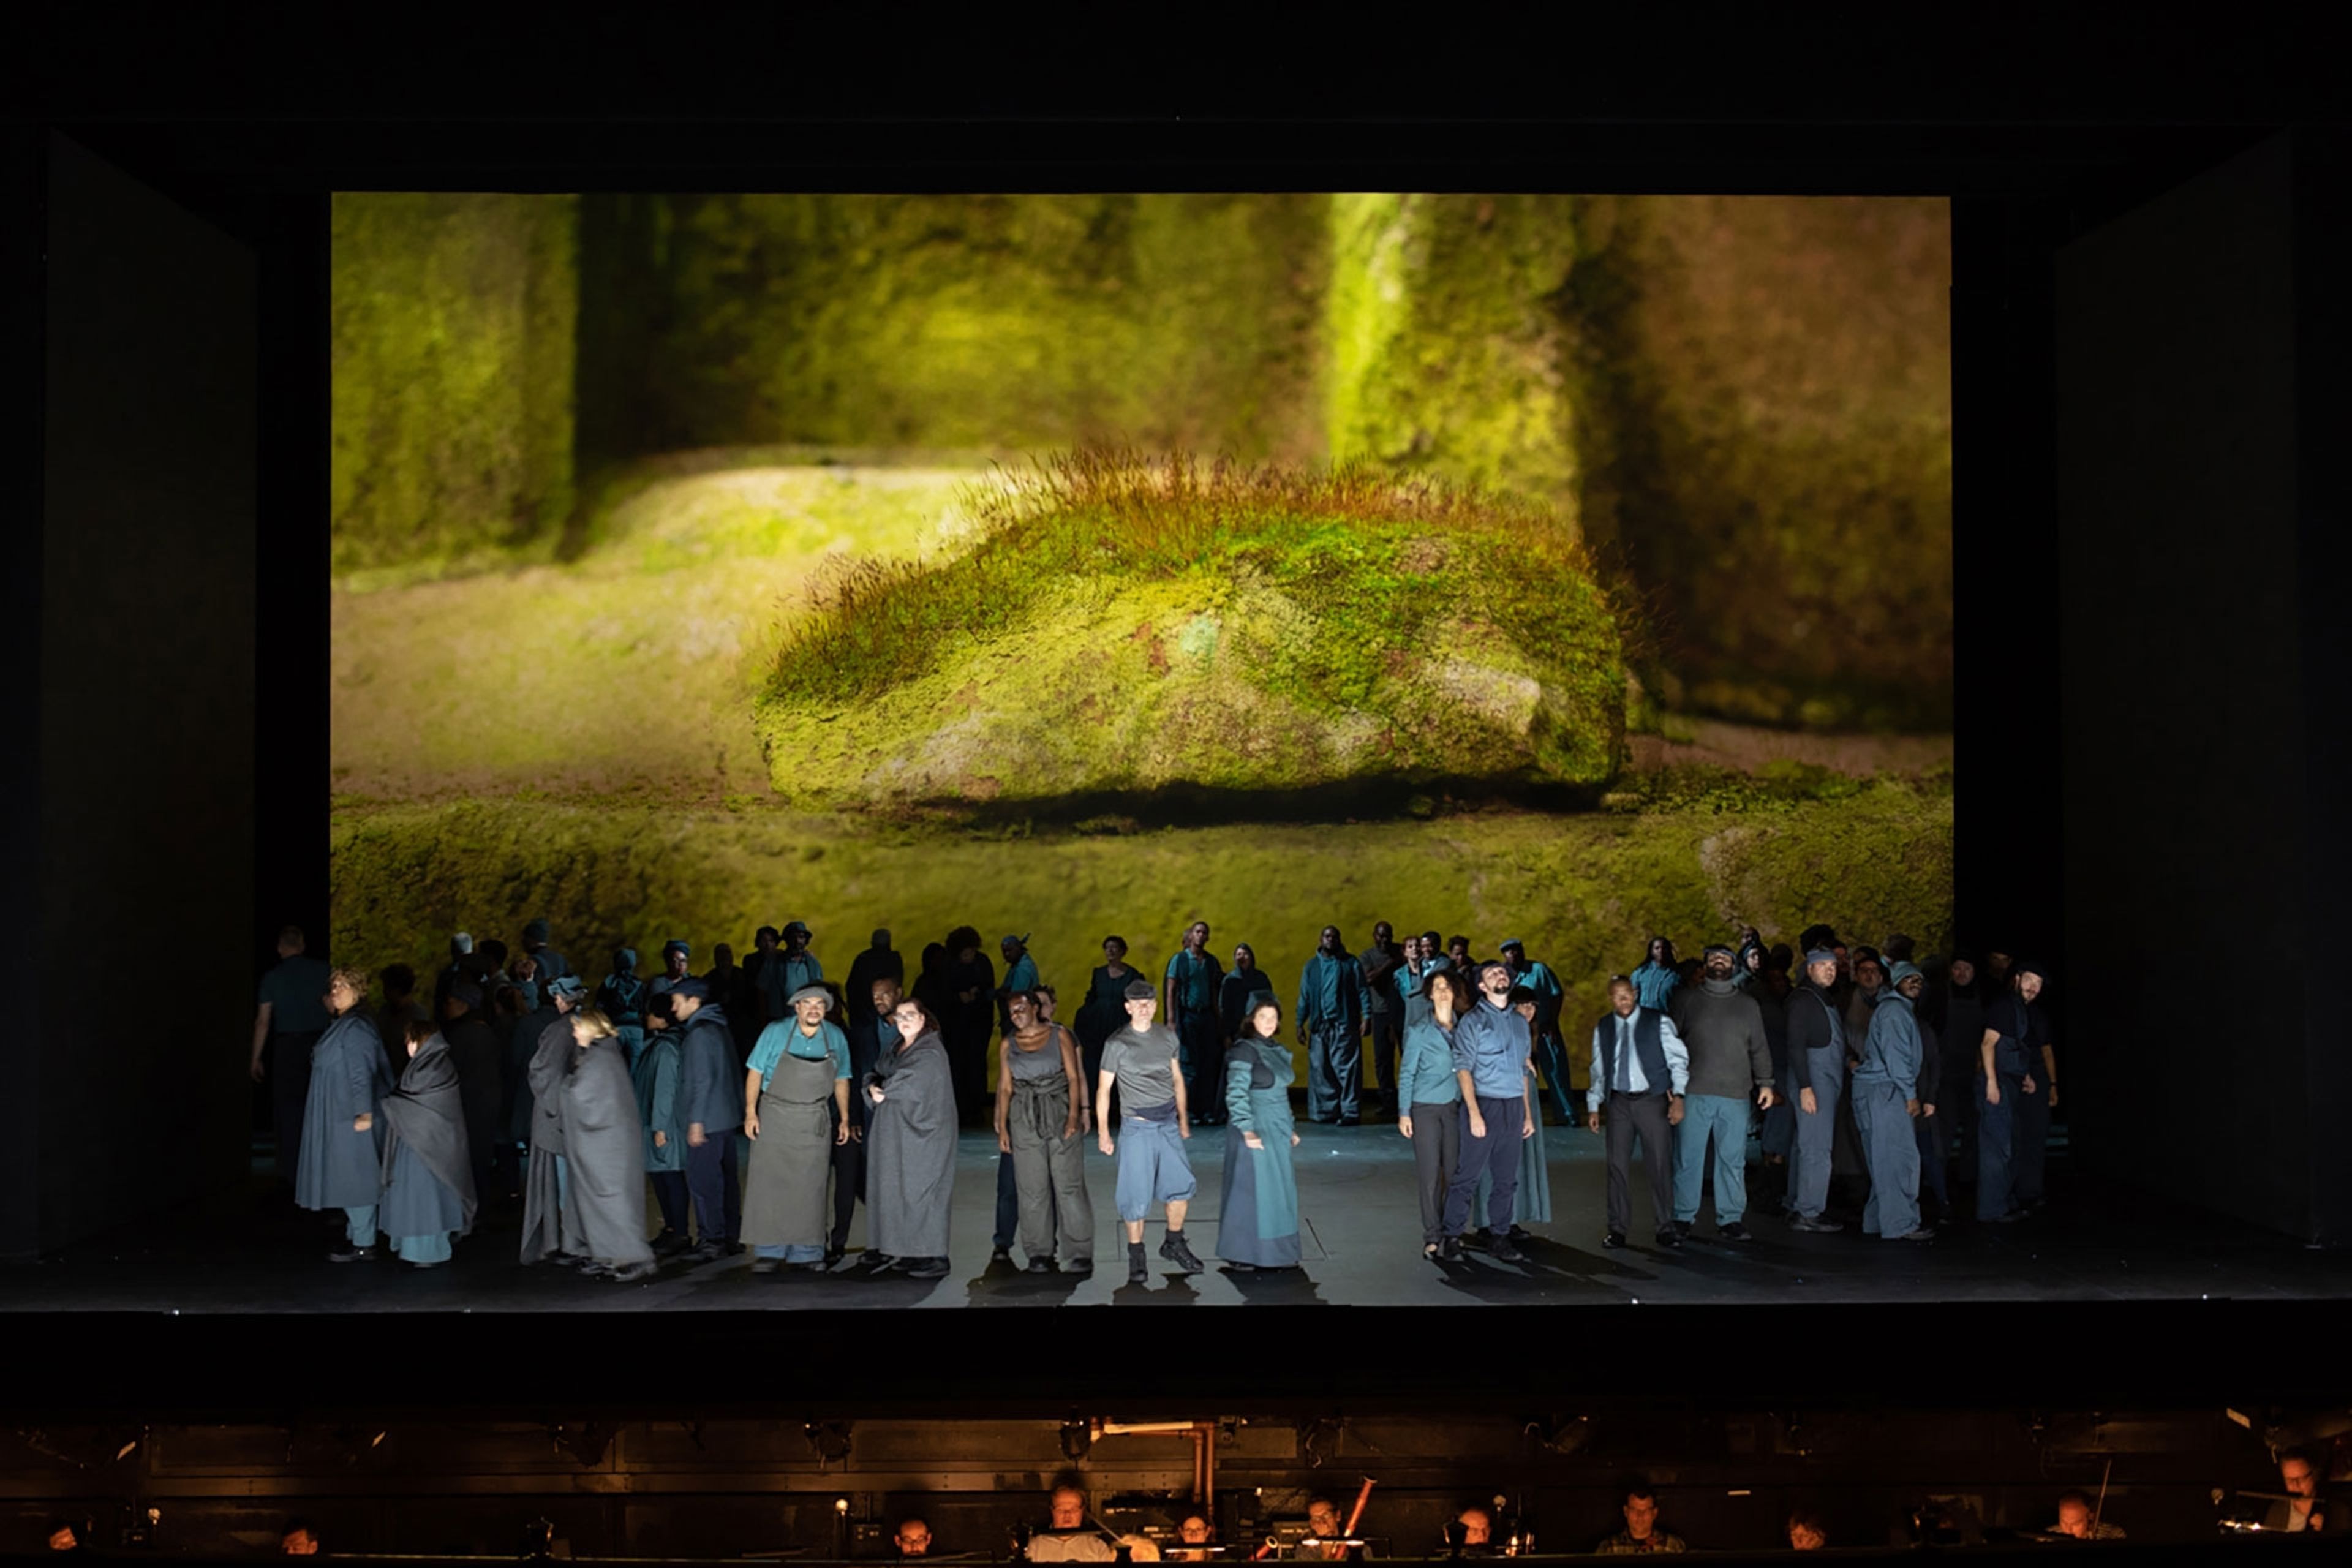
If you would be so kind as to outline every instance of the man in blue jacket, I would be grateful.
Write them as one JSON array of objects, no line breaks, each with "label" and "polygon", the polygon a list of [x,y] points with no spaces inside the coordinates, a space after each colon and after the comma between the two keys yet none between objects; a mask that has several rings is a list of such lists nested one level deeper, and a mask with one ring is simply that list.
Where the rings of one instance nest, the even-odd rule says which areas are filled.
[{"label": "man in blue jacket", "polygon": [[732,1036],[722,1007],[709,1001],[708,985],[698,978],[679,982],[668,993],[672,1015],[681,1026],[680,1116],[687,1125],[687,1177],[698,1229],[698,1246],[688,1257],[697,1263],[733,1255],[741,1221],[735,1136],[743,1121],[743,1081],[735,1060]]},{"label": "man in blue jacket", "polygon": [[1363,968],[1347,948],[1337,926],[1325,926],[1320,934],[1318,948],[1302,969],[1297,1012],[1300,1037],[1308,1052],[1308,1096],[1310,1119],[1318,1122],[1336,1121],[1340,1126],[1359,1126],[1362,1037],[1365,1005]]},{"label": "man in blue jacket", "polygon": [[1933,1241],[1935,1233],[1921,1225],[1918,1205],[1919,1155],[1913,1121],[1920,1109],[1917,1089],[1924,1051],[1905,982],[1917,979],[1921,973],[1908,961],[1893,963],[1888,982],[1873,995],[1870,1026],[1850,1083],[1854,1118],[1871,1183],[1861,1226],[1864,1234],[1914,1242]]}]

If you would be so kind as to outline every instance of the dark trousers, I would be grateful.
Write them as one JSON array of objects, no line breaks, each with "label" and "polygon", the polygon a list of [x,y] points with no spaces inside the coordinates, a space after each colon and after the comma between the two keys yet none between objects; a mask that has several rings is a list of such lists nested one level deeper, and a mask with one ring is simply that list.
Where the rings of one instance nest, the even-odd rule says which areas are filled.
[{"label": "dark trousers", "polygon": [[689,1194],[686,1173],[682,1171],[658,1171],[650,1173],[651,1184],[665,1230],[684,1238],[690,1235]]},{"label": "dark trousers", "polygon": [[1667,1095],[1653,1091],[1634,1097],[1612,1089],[1605,1102],[1603,1128],[1607,1159],[1606,1194],[1608,1229],[1622,1234],[1631,1232],[1630,1175],[1635,1139],[1638,1133],[1647,1171],[1655,1226],[1662,1229],[1674,1217],[1673,1178],[1674,1140],[1667,1118]]},{"label": "dark trousers", "polygon": [[278,1180],[290,1187],[294,1183],[310,1077],[311,1054],[321,1032],[289,1031],[272,1034],[267,1068],[270,1078],[275,1144],[274,1163]]},{"label": "dark trousers", "polygon": [[1408,1109],[1413,1126],[1412,1143],[1424,1245],[1435,1243],[1443,1237],[1449,1174],[1459,1162],[1464,1120],[1458,1102],[1444,1104],[1415,1103]]},{"label": "dark trousers", "polygon": [[1973,1181],[1977,1154],[1975,1136],[1977,1104],[1973,1073],[1966,1063],[1946,1068],[1944,1080],[1937,1088],[1936,1121],[1941,1124],[1941,1133],[1950,1152],[1949,1174],[1964,1183]]},{"label": "dark trousers", "polygon": [[1402,1012],[1395,1008],[1368,1014],[1372,1067],[1381,1096],[1391,1104],[1399,1104],[1396,1068],[1401,1046]]},{"label": "dark trousers", "polygon": [[1573,1126],[1580,1120],[1572,1098],[1570,1072],[1564,1044],[1558,1033],[1547,1031],[1540,1035],[1536,1043],[1537,1061],[1552,1100],[1567,1124]]},{"label": "dark trousers", "polygon": [[1180,1066],[1185,1079],[1188,1113],[1193,1122],[1213,1122],[1223,1120],[1225,1110],[1223,1053],[1219,1019],[1213,1012],[1180,1008],[1172,1022],[1180,1042]]},{"label": "dark trousers", "polygon": [[1001,1152],[997,1173],[992,1245],[996,1249],[1010,1249],[1018,1234],[1019,1211],[1013,1158],[1009,1152]]},{"label": "dark trousers", "polygon": [[1479,1178],[1484,1173],[1490,1181],[1486,1215],[1488,1227],[1498,1234],[1507,1232],[1516,1198],[1525,1117],[1525,1101],[1521,1097],[1492,1098],[1479,1096],[1475,1102],[1486,1127],[1485,1138],[1471,1136],[1466,1104],[1457,1110],[1461,1125],[1459,1156],[1449,1180],[1443,1230],[1447,1237],[1458,1237],[1468,1227]]},{"label": "dark trousers", "polygon": [[2017,1102],[2012,1145],[2012,1167],[2015,1203],[2021,1205],[2037,1205],[2043,1202],[2047,1144],[2052,1116],[2049,1100],[2049,1084],[2037,1069],[2033,1093],[2020,1093]]},{"label": "dark trousers", "polygon": [[2013,1142],[2016,1128],[2016,1107],[2022,1095],[2021,1078],[2002,1073],[1998,1079],[2001,1100],[1997,1106],[1987,1101],[1984,1078],[1977,1079],[1978,1112],[1978,1141],[1976,1215],[1979,1220],[1997,1220],[2016,1206],[2013,1164]]},{"label": "dark trousers", "polygon": [[1361,1047],[1355,1030],[1344,1020],[1333,1023],[1316,1023],[1309,1034],[1307,1084],[1310,1120],[1320,1122],[1360,1116]]},{"label": "dark trousers", "polygon": [[1949,1205],[1946,1180],[1945,1119],[1940,1103],[1935,1116],[1920,1115],[1914,1122],[1920,1160],[1919,1191],[1934,1195],[1939,1217],[1948,1210]]},{"label": "dark trousers", "polygon": [[986,1061],[990,1042],[989,1025],[992,1020],[982,1019],[977,1026],[960,1021],[949,1026],[944,1041],[948,1052],[952,1087],[958,1108],[959,1120],[965,1125],[974,1125],[976,1119],[992,1115],[993,1097],[987,1082]]},{"label": "dark trousers", "polygon": [[701,1240],[734,1245],[740,1232],[740,1194],[738,1181],[734,1130],[709,1136],[701,1146],[688,1145],[686,1174]]},{"label": "dark trousers", "polygon": [[827,1249],[835,1254],[845,1251],[856,1205],[864,1197],[866,1152],[862,1137],[853,1135],[847,1142],[835,1144],[831,1154],[834,1181],[834,1219]]}]

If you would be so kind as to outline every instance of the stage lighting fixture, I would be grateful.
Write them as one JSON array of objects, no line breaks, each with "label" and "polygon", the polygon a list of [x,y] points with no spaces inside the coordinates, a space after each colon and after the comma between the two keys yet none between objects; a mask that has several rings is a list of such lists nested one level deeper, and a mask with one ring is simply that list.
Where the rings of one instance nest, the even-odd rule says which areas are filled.
[{"label": "stage lighting fixture", "polygon": [[804,1430],[807,1441],[822,1460],[829,1463],[845,1459],[851,1452],[851,1428],[847,1422],[810,1423]]},{"label": "stage lighting fixture", "polygon": [[1074,1419],[1064,1424],[1060,1430],[1060,1443],[1062,1451],[1067,1458],[1074,1462],[1084,1460],[1091,1449],[1092,1433],[1089,1424],[1083,1420]]}]

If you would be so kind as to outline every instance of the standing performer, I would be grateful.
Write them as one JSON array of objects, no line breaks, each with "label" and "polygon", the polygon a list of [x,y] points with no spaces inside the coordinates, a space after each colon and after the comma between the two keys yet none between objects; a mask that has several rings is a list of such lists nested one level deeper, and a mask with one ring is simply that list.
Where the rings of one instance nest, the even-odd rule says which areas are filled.
[{"label": "standing performer", "polygon": [[525,1121],[530,1149],[524,1192],[525,1208],[520,1258],[527,1265],[545,1257],[565,1266],[583,1261],[570,1230],[569,1176],[561,1089],[579,1046],[572,1020],[585,992],[577,978],[567,976],[549,986],[549,1007],[525,1020],[517,1035],[530,1037],[532,1047],[519,1109]]},{"label": "standing performer", "polygon": [[1430,1012],[1406,1026],[1398,1087],[1406,1110],[1399,1119],[1400,1131],[1413,1145],[1425,1258],[1435,1258],[1442,1240],[1448,1177],[1460,1158],[1461,1089],[1453,1066],[1453,1035],[1460,1015],[1476,1000],[1463,979],[1446,969],[1434,969],[1423,977]]},{"label": "standing performer", "polygon": [[1244,1031],[1226,1053],[1228,1125],[1217,1250],[1232,1270],[1295,1268],[1301,1260],[1300,1225],[1292,1150],[1300,1140],[1294,1128],[1288,1090],[1295,1076],[1291,1050],[1279,1040],[1280,1011],[1273,996],[1260,997]]},{"label": "standing performer", "polygon": [[1746,1205],[1745,1161],[1752,1101],[1768,1111],[1775,1101],[1769,1047],[1758,1001],[1732,983],[1735,954],[1727,945],[1711,944],[1704,950],[1704,980],[1696,986],[1675,993],[1670,1013],[1689,1052],[1689,1091],[1678,1129],[1675,1178],[1675,1224],[1679,1234],[1689,1236],[1702,1201],[1710,1141],[1714,1146],[1713,1182],[1717,1236],[1737,1243],[1752,1237],[1743,1223]]},{"label": "standing performer", "polygon": [[724,1009],[709,1001],[707,984],[698,979],[678,983],[669,994],[672,1013],[680,1022],[682,1114],[687,1121],[687,1176],[698,1228],[697,1247],[687,1256],[698,1263],[732,1255],[738,1247],[740,1226],[740,1196],[738,1184],[735,1134],[741,1124],[743,1103]]},{"label": "standing performer", "polygon": [[1257,997],[1274,997],[1275,992],[1271,978],[1256,963],[1253,947],[1242,942],[1233,949],[1233,969],[1223,976],[1219,991],[1218,1017],[1221,1037],[1229,1041],[1244,1034]]},{"label": "standing performer", "polygon": [[823,986],[812,984],[788,999],[795,1016],[766,1026],[753,1048],[745,1080],[742,1126],[753,1144],[742,1202],[742,1236],[754,1250],[753,1273],[772,1273],[781,1266],[821,1264],[827,1252],[827,1183],[834,1148],[849,1141],[850,1056],[845,1033],[826,1017],[832,996]]},{"label": "standing performer", "polygon": [[1612,1011],[1595,1021],[1586,1102],[1588,1129],[1603,1133],[1602,1111],[1606,1108],[1607,1219],[1604,1247],[1623,1247],[1631,1227],[1630,1171],[1636,1135],[1643,1145],[1658,1245],[1670,1250],[1681,1247],[1681,1237],[1673,1225],[1672,1128],[1683,1120],[1689,1058],[1670,1017],[1663,1010],[1641,1007],[1631,977],[1616,976],[1609,984]]},{"label": "standing performer", "polygon": [[871,1245],[886,1268],[903,1267],[911,1279],[936,1279],[949,1273],[949,1235],[958,1121],[952,1074],[939,1027],[921,1003],[902,999],[891,1014],[897,1037],[861,1087],[871,1110],[868,1134],[868,1207]]},{"label": "standing performer", "polygon": [[1664,935],[1654,935],[1650,940],[1644,960],[1631,974],[1642,1006],[1663,1011],[1680,983],[1678,963],[1672,942]]},{"label": "standing performer", "polygon": [[409,1025],[405,1045],[407,1056],[398,1088],[383,1099],[382,1111],[389,1131],[383,1148],[381,1226],[394,1253],[419,1269],[439,1266],[452,1256],[452,1239],[470,1232],[478,1205],[459,1071],[449,1038],[422,1021]]},{"label": "standing performer", "polygon": [[[1513,1243],[1532,1239],[1521,1222],[1549,1223],[1551,1213],[1548,1157],[1534,1063],[1531,1056],[1527,1079],[1523,1110],[1528,1134],[1520,1141],[1517,1185],[1510,1206],[1507,1235]],[[1508,997],[1509,1005],[1528,1024],[1531,1038],[1539,1026],[1538,999],[1523,986],[1515,985]],[[1482,1205],[1491,1197],[1492,1170],[1480,1176],[1477,1196]]]},{"label": "standing performer", "polygon": [[968,1125],[982,1124],[992,1117],[992,1096],[989,1093],[986,1063],[994,1019],[995,968],[981,950],[981,935],[974,927],[959,926],[948,935],[940,977],[945,1006],[938,1020],[953,1074],[960,1121]]},{"label": "standing performer", "polygon": [[1570,1070],[1559,1027],[1559,1016],[1564,999],[1564,987],[1547,964],[1528,957],[1523,942],[1514,937],[1501,943],[1500,955],[1513,969],[1515,986],[1531,993],[1536,1007],[1532,1026],[1537,1063],[1565,1122],[1573,1125],[1576,1118],[1571,1094]]},{"label": "standing performer", "polygon": [[632,1089],[639,1109],[645,1145],[645,1164],[664,1226],[652,1246],[656,1258],[666,1258],[691,1247],[689,1194],[685,1173],[687,1143],[680,1088],[682,1067],[678,1030],[672,1021],[667,994],[648,1004],[646,1044],[632,1070]]},{"label": "standing performer", "polygon": [[1338,927],[1327,925],[1321,931],[1318,949],[1302,968],[1297,1004],[1299,1037],[1308,1053],[1308,1110],[1312,1121],[1348,1126],[1360,1125],[1360,1045],[1364,1011],[1363,970],[1347,950]]},{"label": "standing performer", "polygon": [[892,1016],[904,993],[900,982],[885,973],[869,982],[865,992],[850,992],[844,1000],[852,1078],[850,1133],[847,1142],[835,1146],[834,1217],[827,1250],[828,1260],[836,1263],[845,1255],[856,1204],[868,1202],[868,1178],[871,1108],[861,1088],[884,1055],[897,1047],[900,1039]]},{"label": "standing performer", "polygon": [[[1100,1152],[1118,1157],[1117,1202],[1128,1239],[1129,1284],[1142,1283],[1149,1278],[1142,1238],[1147,1216],[1153,1203],[1165,1205],[1166,1231],[1160,1255],[1190,1274],[1204,1268],[1184,1240],[1182,1227],[1189,1203],[1198,1186],[1182,1143],[1192,1136],[1179,1043],[1174,1032],[1153,1022],[1159,1002],[1150,983],[1139,978],[1129,985],[1127,1006],[1129,1023],[1108,1040],[1097,1083],[1096,1112]],[[1121,1100],[1120,1131],[1115,1145],[1111,1131],[1110,1100],[1115,1087]]]},{"label": "standing performer", "polygon": [[296,1202],[306,1210],[343,1209],[347,1222],[347,1246],[330,1254],[330,1261],[347,1262],[373,1258],[382,1183],[381,1144],[376,1115],[382,1097],[392,1086],[375,1022],[362,1010],[369,978],[364,971],[338,967],[331,972],[324,997],[331,1019],[313,1047],[296,1174]]},{"label": "standing performer", "polygon": [[2047,1038],[2047,1030],[2033,1005],[2043,981],[2035,963],[2012,963],[2008,993],[1986,1008],[1977,1077],[1979,1140],[1976,1218],[2003,1224],[2022,1217],[2026,1210],[2020,1194],[2021,1136],[2024,1123],[2017,1107],[2042,1088],[2031,1049]]},{"label": "standing performer", "polygon": [[1531,1045],[1527,1022],[1507,1005],[1511,984],[1509,964],[1496,959],[1480,969],[1481,1003],[1454,1025],[1454,1062],[1462,1093],[1465,1132],[1460,1161],[1450,1177],[1440,1257],[1449,1262],[1462,1258],[1461,1236],[1467,1227],[1480,1174],[1491,1173],[1493,1184],[1486,1208],[1492,1256],[1502,1262],[1521,1262],[1525,1257],[1510,1242],[1507,1232],[1517,1177],[1518,1142],[1532,1133],[1525,1120]]},{"label": "standing performer", "polygon": [[644,1011],[649,997],[649,984],[635,973],[638,956],[634,949],[625,947],[614,949],[612,973],[599,984],[593,1004],[614,1025],[626,1061],[633,1067],[645,1046]]},{"label": "standing performer", "polygon": [[1075,1021],[1085,1072],[1083,1082],[1091,1085],[1097,1074],[1105,1041],[1126,1023],[1125,1002],[1126,988],[1138,973],[1124,962],[1129,947],[1123,936],[1112,935],[1104,938],[1102,947],[1105,962],[1092,971],[1087,990]]},{"label": "standing performer", "polygon": [[278,962],[260,980],[249,1069],[253,1082],[269,1084],[273,1116],[275,1174],[287,1190],[295,1184],[313,1047],[331,1021],[326,1001],[332,972],[327,963],[306,953],[306,937],[299,926],[283,926],[277,942]]},{"label": "standing performer", "polygon": [[503,1047],[483,1011],[483,993],[478,983],[467,977],[451,984],[443,1001],[443,1026],[457,1080],[474,1193],[477,1207],[488,1197],[493,1156],[499,1141]]},{"label": "standing performer", "polygon": [[871,933],[869,947],[854,957],[843,991],[844,1011],[853,1016],[867,1005],[876,980],[887,978],[898,984],[903,991],[906,977],[904,957],[893,947],[891,931],[879,927]]},{"label": "standing performer", "polygon": [[582,1273],[626,1284],[651,1277],[656,1266],[645,1237],[645,1184],[642,1125],[614,1026],[593,1008],[568,1018],[574,1057],[555,1089],[566,1152],[565,1233],[586,1260]]},{"label": "standing performer", "polygon": [[1195,921],[1185,930],[1181,948],[1171,958],[1163,975],[1161,1002],[1168,1023],[1178,1041],[1188,1106],[1199,1106],[1203,1124],[1221,1119],[1223,1081],[1221,1070],[1222,1038],[1217,1013],[1223,977],[1215,959],[1205,950],[1211,929],[1206,921]]},{"label": "standing performer", "polygon": [[1851,1084],[1857,1128],[1871,1184],[1861,1224],[1863,1234],[1915,1242],[1933,1241],[1935,1233],[1921,1225],[1918,1205],[1919,1156],[1914,1122],[1921,1109],[1917,1088],[1924,1054],[1910,997],[1900,989],[1903,980],[1920,978],[1916,967],[1906,961],[1894,963],[1887,983],[1874,994],[1871,1024]]},{"label": "standing performer", "polygon": [[1363,978],[1366,1034],[1371,1047],[1371,1064],[1380,1096],[1387,1102],[1381,1114],[1391,1117],[1403,1114],[1404,1102],[1398,1098],[1397,1065],[1403,1024],[1403,1005],[1398,979],[1406,954],[1394,940],[1391,923],[1379,920],[1373,929],[1373,944],[1358,957]]},{"label": "standing performer", "polygon": [[1083,1135],[1086,1121],[1081,1058],[1076,1039],[1068,1030],[1042,1019],[1038,994],[1026,990],[1015,993],[1007,1003],[1013,1028],[1003,1040],[997,1088],[996,1126],[1000,1150],[1012,1162],[1017,1201],[1019,1237],[1030,1273],[1051,1272],[1057,1257],[1065,1271],[1091,1272],[1092,1208],[1085,1180]]},{"label": "standing performer", "polygon": [[1806,952],[1807,980],[1787,999],[1788,1083],[1794,1089],[1798,1114],[1790,1159],[1788,1205],[1793,1230],[1827,1233],[1842,1230],[1842,1223],[1824,1218],[1830,1186],[1838,1110],[1843,1096],[1848,1044],[1841,1008],[1836,998],[1837,962],[1833,949],[1814,946]]},{"label": "standing performer", "polygon": [[1034,990],[1039,980],[1036,965],[1027,948],[1029,936],[1007,934],[1000,940],[1000,949],[1006,965],[1003,979],[996,990],[1000,1029],[1008,1033],[1012,1027],[1009,1010],[1010,996],[1019,992]]}]

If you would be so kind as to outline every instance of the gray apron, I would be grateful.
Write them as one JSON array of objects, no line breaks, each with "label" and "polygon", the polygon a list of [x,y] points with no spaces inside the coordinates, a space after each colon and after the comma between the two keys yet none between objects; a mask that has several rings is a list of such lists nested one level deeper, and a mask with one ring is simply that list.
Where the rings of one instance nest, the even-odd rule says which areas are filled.
[{"label": "gray apron", "polygon": [[758,1108],[761,1133],[751,1151],[742,1205],[741,1241],[750,1246],[825,1246],[828,1235],[828,1180],[835,1133],[831,1106],[835,1076],[832,1057],[808,1060],[785,1052],[763,1079]]}]

